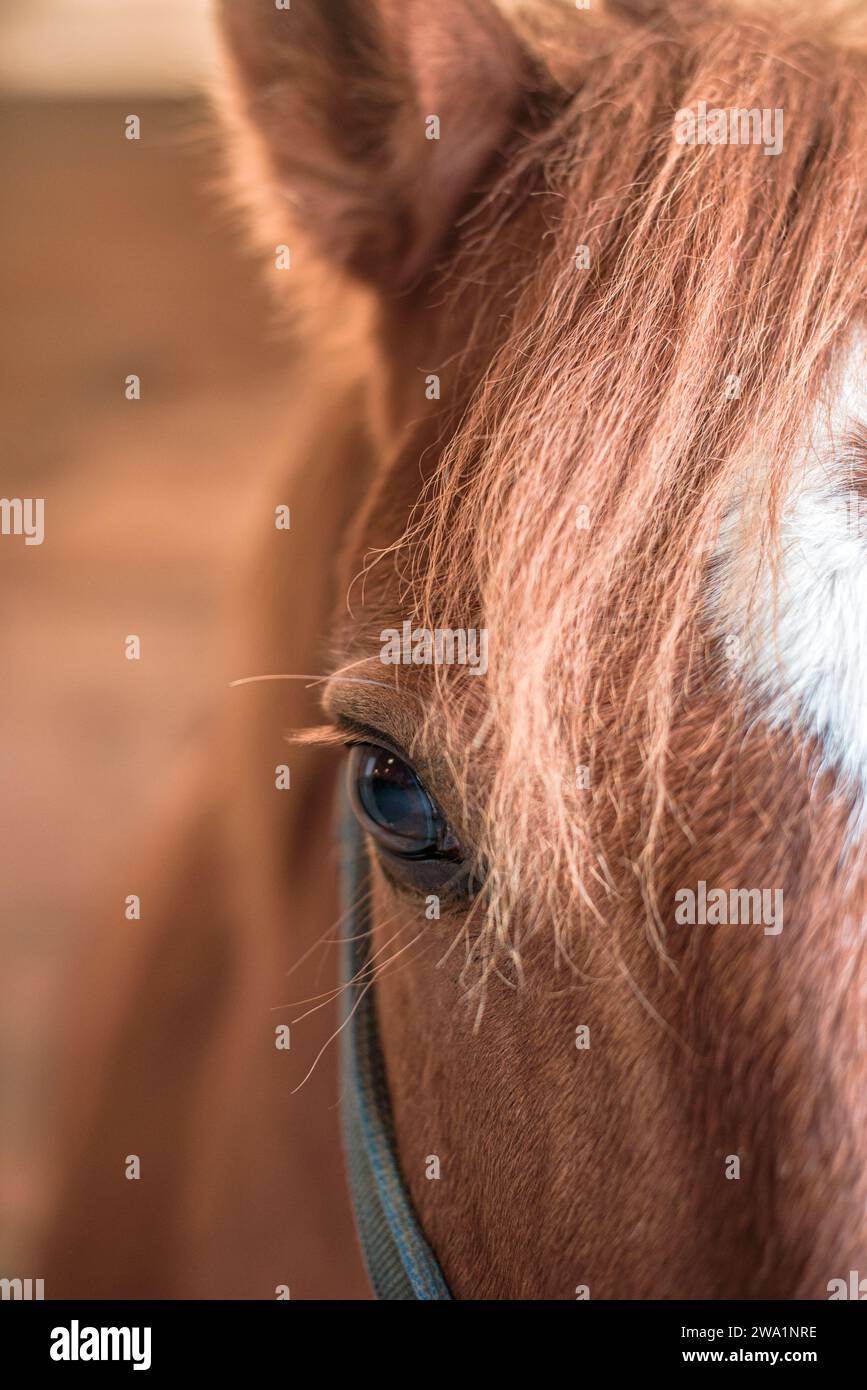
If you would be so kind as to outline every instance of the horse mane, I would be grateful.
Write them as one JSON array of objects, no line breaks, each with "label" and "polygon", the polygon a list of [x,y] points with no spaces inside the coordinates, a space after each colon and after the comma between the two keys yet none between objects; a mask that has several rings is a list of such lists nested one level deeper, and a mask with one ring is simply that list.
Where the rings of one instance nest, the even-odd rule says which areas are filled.
[{"label": "horse mane", "polygon": [[[865,64],[857,43],[840,48],[853,7],[807,12],[745,16],[667,4],[665,21],[636,28],[623,4],[573,37],[556,45],[566,21],[561,7],[529,7],[540,43],[553,45],[569,75],[540,126],[518,144],[486,199],[463,229],[461,251],[445,273],[446,306],[480,285],[475,339],[498,334],[497,353],[441,452],[393,558],[404,578],[407,609],[423,627],[486,626],[490,666],[484,682],[451,668],[437,668],[425,735],[444,749],[482,857],[491,865],[478,951],[486,958],[520,955],[517,922],[529,933],[551,922],[608,920],[615,902],[640,892],[651,932],[664,933],[656,865],[675,834],[690,843],[699,801],[683,804],[684,754],[674,738],[700,707],[713,710],[692,746],[730,748],[741,735],[732,700],[719,698],[723,662],[703,620],[709,566],[723,516],[745,478],[762,479],[764,520],[751,542],[773,562],[787,477],[806,422],[833,381],[849,327],[863,315],[867,248],[863,177],[867,162]],[[710,107],[781,108],[786,119],[783,149],[679,146],[673,136],[674,113],[704,100]],[[534,241],[504,294],[504,259],[529,224]],[[575,267],[578,246],[589,247],[589,269]]]}]

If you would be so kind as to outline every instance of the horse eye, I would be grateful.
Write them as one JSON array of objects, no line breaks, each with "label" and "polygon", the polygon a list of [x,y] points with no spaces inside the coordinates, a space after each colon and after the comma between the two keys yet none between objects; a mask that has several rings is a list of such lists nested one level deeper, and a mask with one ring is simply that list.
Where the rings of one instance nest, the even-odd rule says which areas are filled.
[{"label": "horse eye", "polygon": [[437,805],[411,766],[390,749],[369,743],[352,744],[348,773],[350,801],[357,819],[374,840],[385,867],[403,883],[424,892],[445,891],[470,895],[478,890],[478,881],[466,852]]},{"label": "horse eye", "polygon": [[460,845],[435,803],[411,767],[389,749],[369,744],[358,744],[353,747],[350,763],[350,796],[356,815],[364,827],[388,852],[407,858],[447,858],[453,860],[460,857]]}]

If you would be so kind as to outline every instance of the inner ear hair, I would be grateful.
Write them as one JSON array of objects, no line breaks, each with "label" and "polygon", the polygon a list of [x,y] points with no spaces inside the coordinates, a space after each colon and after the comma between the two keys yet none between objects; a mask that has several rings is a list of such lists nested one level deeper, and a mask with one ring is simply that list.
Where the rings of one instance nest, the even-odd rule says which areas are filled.
[{"label": "inner ear hair", "polygon": [[307,241],[319,256],[382,290],[409,288],[433,261],[488,166],[506,141],[533,64],[510,22],[492,0],[294,0],[290,10],[246,0],[222,0],[221,14],[229,66],[235,78],[227,108],[232,123],[257,144],[256,160],[267,169],[270,226]]}]

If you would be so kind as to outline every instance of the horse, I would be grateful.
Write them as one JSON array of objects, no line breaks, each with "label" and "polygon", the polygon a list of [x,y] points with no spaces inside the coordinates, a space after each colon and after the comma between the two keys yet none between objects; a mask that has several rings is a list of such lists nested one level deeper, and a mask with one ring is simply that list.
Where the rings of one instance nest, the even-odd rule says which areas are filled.
[{"label": "horse", "polygon": [[[624,0],[601,5],[399,0],[222,0],[219,11],[227,77],[220,94],[236,191],[275,284],[306,333],[312,365],[291,406],[292,457],[281,477],[263,480],[263,508],[290,508],[290,529],[263,526],[238,604],[236,682],[139,880],[147,910],[134,936],[101,927],[88,938],[68,1045],[62,1178],[45,1271],[53,1296],[293,1298],[628,1299],[820,1299],[867,1260],[865,829],[867,626],[865,283],[867,279],[867,33],[856,9]],[[369,1190],[386,1163],[395,1201]],[[141,1180],[123,1180],[130,1154],[141,1158]]]}]

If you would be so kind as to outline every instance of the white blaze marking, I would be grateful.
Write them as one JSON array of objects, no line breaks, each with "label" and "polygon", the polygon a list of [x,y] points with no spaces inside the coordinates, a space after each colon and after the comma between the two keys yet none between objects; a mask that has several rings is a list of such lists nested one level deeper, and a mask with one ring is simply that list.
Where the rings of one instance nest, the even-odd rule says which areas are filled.
[{"label": "white blaze marking", "polygon": [[763,716],[773,727],[796,724],[821,740],[823,767],[832,768],[857,802],[852,831],[867,831],[867,488],[857,494],[845,447],[846,437],[859,422],[867,425],[867,332],[857,333],[836,385],[833,399],[817,410],[800,458],[794,467],[782,514],[779,557],[776,574],[766,558],[756,575],[755,561],[761,500],[754,486],[744,492],[723,523],[716,553],[709,605],[717,635],[737,637],[742,658],[738,673],[755,695]]}]

